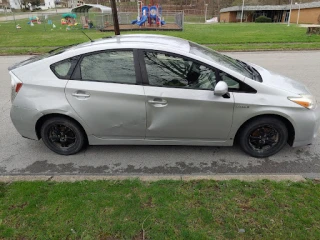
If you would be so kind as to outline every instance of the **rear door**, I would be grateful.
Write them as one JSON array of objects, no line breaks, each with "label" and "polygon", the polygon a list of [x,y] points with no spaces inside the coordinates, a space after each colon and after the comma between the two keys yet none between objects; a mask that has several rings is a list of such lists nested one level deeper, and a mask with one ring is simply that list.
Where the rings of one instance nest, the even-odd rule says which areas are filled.
[{"label": "rear door", "polygon": [[72,80],[68,81],[65,91],[66,96],[70,104],[75,111],[87,124],[94,135],[101,138],[118,139],[145,139],[146,118],[145,97],[143,88],[139,83],[139,76],[140,72],[139,65],[134,62],[136,52],[127,48],[126,50],[105,51],[95,52],[82,56],[73,74]]}]

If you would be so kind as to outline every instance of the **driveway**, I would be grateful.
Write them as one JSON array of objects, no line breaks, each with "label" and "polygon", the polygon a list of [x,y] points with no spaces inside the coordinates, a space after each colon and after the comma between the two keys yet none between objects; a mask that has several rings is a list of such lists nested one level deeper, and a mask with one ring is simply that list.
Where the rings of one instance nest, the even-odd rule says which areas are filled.
[{"label": "driveway", "polygon": [[[293,148],[287,147],[277,155],[264,159],[257,159],[247,156],[237,147],[212,147],[168,146],[91,146],[79,154],[72,156],[59,156],[48,150],[41,141],[35,141],[24,139],[16,132],[9,118],[10,106],[10,79],[6,69],[10,65],[27,57],[0,57],[0,175],[29,174],[55,175],[72,174],[134,175],[201,174],[301,174],[305,177],[320,177],[320,139],[315,140],[314,145],[300,148]],[[227,53],[231,56],[254,63],[296,79],[306,84],[316,97],[320,101],[320,70],[319,66],[320,60],[320,51],[312,51],[304,52],[265,52],[243,53]]]}]

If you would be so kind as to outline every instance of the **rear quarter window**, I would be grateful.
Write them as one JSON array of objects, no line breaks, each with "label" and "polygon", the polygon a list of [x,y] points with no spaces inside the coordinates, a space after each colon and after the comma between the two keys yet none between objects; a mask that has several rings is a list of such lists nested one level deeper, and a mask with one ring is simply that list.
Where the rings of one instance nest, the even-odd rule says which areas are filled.
[{"label": "rear quarter window", "polygon": [[60,79],[70,79],[76,65],[79,59],[79,56],[75,56],[77,57],[74,57],[60,61],[51,65],[50,67],[54,74]]}]

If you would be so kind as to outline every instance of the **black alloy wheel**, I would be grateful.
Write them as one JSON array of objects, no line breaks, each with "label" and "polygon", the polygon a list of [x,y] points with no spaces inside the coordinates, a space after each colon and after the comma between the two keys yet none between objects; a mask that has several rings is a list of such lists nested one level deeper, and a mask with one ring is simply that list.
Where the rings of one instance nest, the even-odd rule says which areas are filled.
[{"label": "black alloy wheel", "polygon": [[248,142],[250,146],[254,151],[261,152],[269,149],[275,146],[279,141],[279,132],[274,127],[269,125],[264,125],[266,126],[259,127],[251,132],[248,138]]},{"label": "black alloy wheel", "polygon": [[59,148],[61,149],[68,148],[72,147],[75,143],[76,141],[76,136],[72,129],[62,124],[53,124],[50,128],[48,132],[48,137],[52,144],[54,144]]},{"label": "black alloy wheel", "polygon": [[254,157],[260,158],[264,158],[273,155],[278,152],[286,145],[288,138],[288,131],[286,126],[283,121],[275,117],[269,117],[267,116],[254,119],[245,124],[240,130],[237,136],[240,146],[245,152]]},{"label": "black alloy wheel", "polygon": [[64,155],[70,155],[74,154],[78,152],[82,149],[86,142],[86,136],[83,130],[79,124],[67,118],[61,117],[53,117],[48,119],[42,124],[41,131],[41,136],[46,146],[51,150],[59,154]]}]

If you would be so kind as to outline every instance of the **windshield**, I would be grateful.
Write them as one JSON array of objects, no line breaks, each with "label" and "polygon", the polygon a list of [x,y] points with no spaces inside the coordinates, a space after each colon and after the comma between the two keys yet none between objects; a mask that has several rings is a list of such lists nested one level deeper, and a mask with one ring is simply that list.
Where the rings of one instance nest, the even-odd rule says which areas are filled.
[{"label": "windshield", "polygon": [[193,42],[189,42],[190,46],[190,53],[200,56],[208,60],[216,62],[220,64],[249,78],[255,80],[260,81],[260,77],[258,72],[253,68],[249,65],[239,60],[234,59],[225,55],[219,53],[213,50],[194,43]]}]

